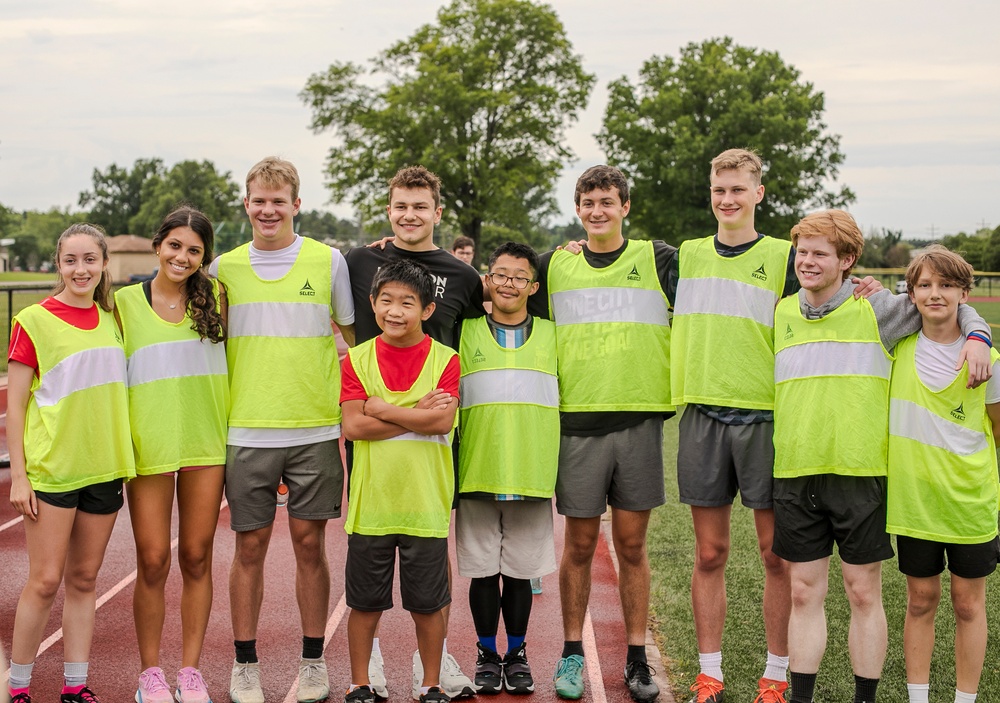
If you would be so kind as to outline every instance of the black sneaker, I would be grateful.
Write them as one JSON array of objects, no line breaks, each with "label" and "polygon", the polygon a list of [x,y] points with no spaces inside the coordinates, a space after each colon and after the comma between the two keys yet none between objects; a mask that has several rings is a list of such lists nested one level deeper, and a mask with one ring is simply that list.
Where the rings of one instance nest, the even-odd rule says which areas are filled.
[{"label": "black sneaker", "polygon": [[98,698],[90,689],[85,686],[80,692],[74,694],[70,693],[62,693],[60,697],[60,703],[100,703]]},{"label": "black sneaker", "polygon": [[31,696],[27,693],[22,692],[16,695],[11,698],[11,703],[31,703]]},{"label": "black sneaker", "polygon": [[624,675],[624,679],[632,699],[638,703],[649,703],[657,698],[659,694],[659,688],[652,679],[653,671],[646,662],[638,661],[631,661],[626,664]]},{"label": "black sneaker", "polygon": [[450,699],[438,686],[431,686],[427,693],[420,694],[419,699],[419,703],[450,703]]},{"label": "black sneaker", "polygon": [[518,648],[507,653],[503,660],[503,674],[505,690],[511,694],[520,695],[532,693],[534,689],[534,683],[526,657],[526,647],[523,642]]},{"label": "black sneaker", "polygon": [[474,684],[478,693],[488,695],[495,695],[501,693],[503,684],[502,669],[502,660],[498,653],[485,647],[481,643],[477,643],[478,654],[474,678]]},{"label": "black sneaker", "polygon": [[370,686],[364,685],[356,687],[353,691],[348,691],[345,696],[345,703],[375,703],[376,697]]}]

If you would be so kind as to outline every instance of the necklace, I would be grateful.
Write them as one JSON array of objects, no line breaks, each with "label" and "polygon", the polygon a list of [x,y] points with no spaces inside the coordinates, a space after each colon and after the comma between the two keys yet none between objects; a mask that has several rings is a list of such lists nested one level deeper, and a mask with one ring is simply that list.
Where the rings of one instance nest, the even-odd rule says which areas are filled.
[{"label": "necklace", "polygon": [[159,297],[163,298],[169,309],[173,310],[177,308],[177,307],[184,299],[183,292],[177,300],[173,303],[168,302],[162,292],[161,292]]}]

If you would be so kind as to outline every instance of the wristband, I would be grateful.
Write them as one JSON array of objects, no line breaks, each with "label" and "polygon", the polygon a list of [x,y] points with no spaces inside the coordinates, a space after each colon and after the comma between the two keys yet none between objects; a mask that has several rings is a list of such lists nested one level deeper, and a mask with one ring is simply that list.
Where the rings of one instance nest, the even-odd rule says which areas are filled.
[{"label": "wristband", "polygon": [[970,340],[975,339],[984,343],[989,346],[993,346],[991,340],[983,334],[978,332],[971,332],[967,335],[967,339]]}]

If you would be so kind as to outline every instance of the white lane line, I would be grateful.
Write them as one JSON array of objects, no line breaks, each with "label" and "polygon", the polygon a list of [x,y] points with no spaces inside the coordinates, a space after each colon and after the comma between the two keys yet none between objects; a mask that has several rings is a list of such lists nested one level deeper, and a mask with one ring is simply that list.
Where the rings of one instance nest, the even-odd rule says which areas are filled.
[{"label": "white lane line", "polygon": [[12,519],[0,526],[0,533],[16,525],[21,523],[23,520],[23,516],[19,515],[17,518]]},{"label": "white lane line", "polygon": [[605,691],[594,629],[589,609],[585,616],[583,635],[583,645],[590,686],[590,696],[593,703],[608,703]]},{"label": "white lane line", "polygon": [[[337,629],[345,614],[347,609],[346,600],[346,594],[343,593],[328,622],[324,634],[325,639],[324,654],[326,649],[330,645],[333,635]],[[299,679],[296,675],[286,696],[283,700],[283,703],[295,703],[297,699],[297,691]]]}]

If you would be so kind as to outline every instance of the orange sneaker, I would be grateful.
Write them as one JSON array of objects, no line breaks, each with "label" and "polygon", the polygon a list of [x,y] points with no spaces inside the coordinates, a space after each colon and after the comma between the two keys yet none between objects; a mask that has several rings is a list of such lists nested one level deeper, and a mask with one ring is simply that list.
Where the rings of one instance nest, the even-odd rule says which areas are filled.
[{"label": "orange sneaker", "polygon": [[753,703],[785,703],[785,699],[784,695],[788,687],[787,682],[765,678],[761,678],[758,683],[758,694]]},{"label": "orange sneaker", "polygon": [[689,703],[723,703],[725,698],[724,687],[723,682],[705,674],[700,673],[696,678],[695,682],[689,689],[695,692],[695,696],[691,698]]}]

